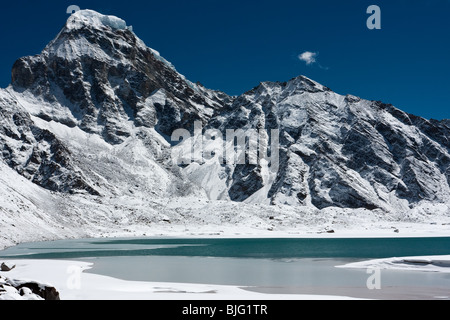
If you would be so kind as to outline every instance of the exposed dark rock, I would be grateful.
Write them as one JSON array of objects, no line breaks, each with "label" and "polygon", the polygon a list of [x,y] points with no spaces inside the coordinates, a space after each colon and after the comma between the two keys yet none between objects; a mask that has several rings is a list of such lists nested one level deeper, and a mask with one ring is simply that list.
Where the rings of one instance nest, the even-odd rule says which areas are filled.
[{"label": "exposed dark rock", "polygon": [[[94,195],[100,195],[87,181],[77,168],[72,158],[71,152],[54,134],[47,130],[37,127],[31,119],[29,114],[11,99],[2,99],[0,96],[0,120],[2,124],[0,128],[0,149],[2,152],[3,159],[9,166],[28,179],[41,186],[52,191],[67,192],[71,190],[82,190]],[[11,138],[6,140],[4,136]]]},{"label": "exposed dark rock", "polygon": [[16,267],[15,265],[11,266],[9,266],[4,263],[2,263],[0,267],[0,271],[4,272],[8,272],[12,270]]},{"label": "exposed dark rock", "polygon": [[27,288],[31,290],[33,294],[35,294],[39,296],[45,300],[53,301],[58,300],[60,300],[60,295],[59,293],[54,287],[46,286],[33,282],[29,282],[27,283],[23,283],[16,287],[16,289],[20,291],[23,288]]},{"label": "exposed dark rock", "polygon": [[257,191],[263,187],[263,180],[260,171],[260,167],[251,165],[236,165],[235,171],[233,175],[233,182],[230,188],[229,193],[230,198],[234,201],[241,202],[245,200]]}]

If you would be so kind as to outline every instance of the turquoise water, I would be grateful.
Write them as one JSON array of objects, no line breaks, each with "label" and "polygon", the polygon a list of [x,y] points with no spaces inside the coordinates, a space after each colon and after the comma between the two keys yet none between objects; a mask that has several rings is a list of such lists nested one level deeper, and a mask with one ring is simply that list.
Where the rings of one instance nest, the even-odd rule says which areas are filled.
[{"label": "turquoise water", "polygon": [[228,257],[233,258],[266,258],[271,259],[294,258],[351,258],[364,259],[383,258],[404,256],[441,255],[450,255],[450,237],[438,238],[373,238],[351,239],[248,239],[191,239],[157,238],[122,239],[105,240],[99,239],[73,240],[67,240],[39,243],[23,244],[0,252],[0,258],[13,257],[17,259],[23,258],[30,259],[67,259],[91,257],[140,256]]}]

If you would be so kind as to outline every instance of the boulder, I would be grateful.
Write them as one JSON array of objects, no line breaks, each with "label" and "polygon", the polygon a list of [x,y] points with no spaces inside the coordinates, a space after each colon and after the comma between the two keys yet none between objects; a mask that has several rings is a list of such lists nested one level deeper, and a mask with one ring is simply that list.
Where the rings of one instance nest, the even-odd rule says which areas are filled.
[{"label": "boulder", "polygon": [[[25,283],[21,284],[17,287],[15,288],[18,289],[20,293],[21,292],[27,292],[29,289],[34,294],[39,296],[45,300],[52,300],[50,301],[60,300],[60,296],[58,291],[53,287],[43,285],[33,282],[28,282],[30,283]],[[23,290],[21,289],[25,289],[25,291]]]},{"label": "boulder", "polygon": [[0,267],[0,270],[3,272],[8,272],[15,268],[15,265],[11,267],[7,265],[4,263],[2,263]]}]

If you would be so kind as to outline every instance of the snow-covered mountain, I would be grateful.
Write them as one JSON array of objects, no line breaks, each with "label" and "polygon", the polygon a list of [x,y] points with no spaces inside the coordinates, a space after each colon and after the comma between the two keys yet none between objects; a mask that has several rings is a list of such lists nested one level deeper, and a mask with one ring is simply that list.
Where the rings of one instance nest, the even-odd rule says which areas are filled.
[{"label": "snow-covered mountain", "polygon": [[[450,129],[448,121],[429,121],[403,112],[391,106],[375,101],[368,101],[352,96],[342,96],[311,80],[301,76],[284,83],[264,83],[234,100],[232,107],[211,120],[221,129],[238,126],[270,129],[275,128],[280,129],[280,167],[273,179],[265,179],[263,172],[268,168],[246,166],[233,173],[241,179],[232,179],[229,195],[232,200],[246,198],[251,202],[258,194],[258,201],[268,200],[272,204],[287,204],[323,208],[333,206],[352,208],[382,209],[388,211],[395,209],[406,210],[422,201],[445,203],[450,200],[450,166],[449,147]],[[242,172],[249,173],[243,176]]]},{"label": "snow-covered mountain", "polygon": [[[271,224],[265,220],[287,211],[291,227],[297,222],[305,223],[305,212],[328,214],[327,208],[373,212],[380,218],[398,214],[413,219],[418,218],[418,208],[437,205],[444,216],[450,216],[450,121],[427,120],[401,111],[393,106],[348,95],[344,97],[302,75],[287,82],[265,82],[236,98],[190,82],[156,51],[146,46],[122,19],[83,9],[72,15],[56,38],[38,55],[19,59],[13,66],[11,86],[0,90],[0,131],[1,169],[6,195],[0,203],[1,228],[10,230],[13,217],[41,217],[42,228],[57,236],[81,235],[97,223],[97,230],[132,224],[151,227],[151,223],[165,222],[222,224],[225,220],[265,227]],[[187,153],[201,144],[199,150],[215,149],[222,140],[205,140],[201,134],[207,129],[225,130],[254,129],[269,133],[273,130],[279,131],[279,150],[268,150],[279,155],[278,166],[272,166],[269,161],[260,160],[255,164],[220,164],[216,158],[179,165],[175,164],[174,154]],[[187,129],[193,135],[177,144],[170,139],[176,129]],[[260,143],[270,146],[274,137],[260,136]],[[28,228],[21,235],[2,238],[22,241]],[[201,123],[203,131],[195,130],[195,123]],[[16,200],[10,210],[9,196]],[[226,143],[226,149],[234,148],[234,143]]]}]

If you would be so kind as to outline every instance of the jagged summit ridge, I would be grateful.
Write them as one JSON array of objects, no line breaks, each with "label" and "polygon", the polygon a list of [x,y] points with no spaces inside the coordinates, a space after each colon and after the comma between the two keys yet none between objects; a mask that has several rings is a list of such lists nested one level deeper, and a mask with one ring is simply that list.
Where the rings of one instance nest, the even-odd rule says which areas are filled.
[{"label": "jagged summit ridge", "polygon": [[98,29],[108,27],[114,30],[125,30],[129,28],[124,20],[115,16],[105,15],[99,13],[95,11],[86,9],[88,10],[80,10],[71,15],[66,24],[66,28],[71,29],[79,29],[85,26],[96,28]]}]

